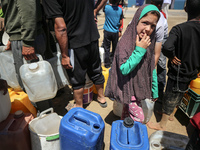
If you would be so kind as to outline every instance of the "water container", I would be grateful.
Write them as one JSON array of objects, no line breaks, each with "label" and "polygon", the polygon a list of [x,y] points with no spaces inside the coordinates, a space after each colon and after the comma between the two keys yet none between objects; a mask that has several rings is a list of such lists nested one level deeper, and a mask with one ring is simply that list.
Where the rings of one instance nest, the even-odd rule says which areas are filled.
[{"label": "water container", "polygon": [[195,93],[200,94],[200,77],[196,78],[196,79],[191,81],[190,83],[190,87]]},{"label": "water container", "polygon": [[[103,66],[102,67],[102,73],[104,77],[105,80],[104,85],[104,93],[106,88],[106,87],[109,75],[109,69],[111,68],[107,68]],[[97,94],[97,91],[94,85],[94,88],[93,93]]]},{"label": "water container", "polygon": [[118,120],[113,122],[112,125],[111,131],[110,146],[110,150],[149,150],[149,145],[147,129],[145,125],[139,122],[134,121],[129,117],[128,117],[123,120]]},{"label": "water container", "polygon": [[13,55],[11,50],[5,51],[6,46],[0,46],[0,70],[1,78],[7,81],[8,85],[11,87],[17,89],[15,90],[20,90],[21,88],[18,82],[16,73],[14,63]]},{"label": "water container", "polygon": [[103,47],[99,47],[99,51],[100,55],[101,63],[104,63],[105,51]]},{"label": "water container", "polygon": [[100,115],[91,111],[78,107],[72,109],[62,118],[59,131],[60,137],[60,144],[61,150],[101,150],[103,146],[104,131],[105,125]]},{"label": "water container", "polygon": [[[59,135],[59,130],[60,122],[62,117],[60,116],[58,116],[58,114],[53,112],[53,108],[51,108],[41,112],[40,116],[34,119],[29,123],[29,127],[31,138],[31,142],[32,150],[60,150]],[[52,112],[48,114],[47,113],[47,112]]]},{"label": "water container", "polygon": [[61,61],[61,53],[59,52],[55,53],[54,52],[54,57],[50,59],[48,59],[48,62],[51,64],[53,71],[54,72],[57,83],[58,90],[65,87],[65,86],[69,85],[69,80],[68,76],[66,72],[66,69],[62,66]]},{"label": "water container", "polygon": [[0,123],[0,149],[3,150],[31,150],[30,131],[29,133],[28,125],[30,121],[34,118],[32,114],[25,114],[21,111],[18,111],[14,114],[9,114],[9,117],[8,115],[7,119]]},{"label": "water container", "polygon": [[144,99],[146,100],[142,100],[141,102],[144,115],[144,119],[143,123],[145,124],[148,123],[151,118],[151,117],[153,113],[154,107],[155,102],[150,99]]},{"label": "water container", "polygon": [[190,139],[186,136],[170,132],[164,131],[155,131],[154,134],[153,132],[149,138],[150,148],[150,150],[159,150],[163,149],[176,150],[185,150],[185,148],[189,140]]},{"label": "water container", "polygon": [[10,98],[8,92],[4,95],[3,96],[3,91],[0,91],[0,122],[1,122],[7,118],[11,109],[11,105]]},{"label": "water container", "polygon": [[93,99],[93,83],[89,78],[87,74],[86,75],[86,82],[84,87],[83,100],[83,104],[87,104],[90,103]]},{"label": "water container", "polygon": [[123,104],[118,101],[114,100],[113,105],[113,113],[117,116],[121,117],[123,109]]},{"label": "water container", "polygon": [[24,86],[30,100],[30,101],[35,102],[36,102],[49,99],[54,98],[57,92],[57,85],[54,73],[50,63],[42,59],[41,55],[38,55],[39,61],[37,62],[28,64],[28,63],[23,64],[20,68],[20,75]]},{"label": "water container", "polygon": [[27,94],[23,91],[16,91],[12,89],[7,90],[9,91],[9,94],[11,102],[11,109],[10,113],[15,113],[16,111],[21,110],[25,113],[32,113],[34,116],[35,118],[37,115],[37,111],[36,109],[33,105],[29,99]]}]

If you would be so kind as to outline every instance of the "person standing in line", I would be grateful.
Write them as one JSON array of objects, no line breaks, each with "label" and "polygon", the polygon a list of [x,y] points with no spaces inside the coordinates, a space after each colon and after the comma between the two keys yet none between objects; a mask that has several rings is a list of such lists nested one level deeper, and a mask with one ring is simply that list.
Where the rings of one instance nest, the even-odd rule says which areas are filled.
[{"label": "person standing in line", "polygon": [[157,77],[155,67],[155,57],[154,53],[155,39],[155,31],[157,23],[159,19],[160,15],[159,11],[157,7],[153,5],[146,5],[146,4],[138,8],[133,19],[129,25],[118,43],[114,57],[113,63],[111,69],[106,88],[105,92],[105,96],[115,99],[123,104],[123,108],[121,120],[129,116],[135,121],[144,122],[144,115],[141,102],[146,99],[151,99],[156,102],[158,96]]},{"label": "person standing in line", "polygon": [[165,43],[162,48],[163,54],[169,58],[168,65],[168,79],[166,88],[163,99],[162,106],[162,117],[160,122],[156,123],[150,122],[147,124],[149,128],[160,130],[165,130],[168,121],[176,106],[180,105],[182,98],[187,90],[191,80],[197,79],[197,75],[200,70],[200,50],[199,52],[200,43],[198,39],[200,39],[200,0],[187,0],[185,9],[188,15],[188,21],[174,26],[171,30],[167,39]]},{"label": "person standing in line", "polygon": [[[70,79],[70,83],[72,84],[75,102],[76,103],[71,105],[69,104],[66,108],[69,110],[74,107],[83,107],[83,97],[86,72],[91,80],[92,80],[96,87],[98,95],[97,99],[101,107],[107,107],[107,103],[103,94],[103,89],[104,77],[102,74],[101,63],[99,54],[99,50],[98,41],[99,35],[97,27],[95,21],[97,12],[104,6],[107,0],[102,0],[95,10],[94,7],[94,1],[90,0],[43,0],[43,7],[48,19],[53,19],[54,23],[55,34],[59,44],[61,51],[62,59],[62,63],[63,67],[67,69],[67,72]],[[74,66],[70,63],[70,59],[69,52],[74,51]]]},{"label": "person standing in line", "polygon": [[16,72],[19,83],[22,89],[24,89],[23,83],[22,82],[20,76],[19,68],[23,65],[23,56],[26,60],[30,60],[37,59],[36,53],[42,55],[43,57],[46,48],[45,37],[42,27],[42,13],[40,4],[40,0],[28,0],[26,3],[22,0],[18,0],[12,1],[8,0],[4,0],[0,3],[2,3],[2,8],[4,16],[4,24],[6,31],[10,37],[9,41],[10,41],[7,47],[7,49],[12,49],[15,67]]},{"label": "person standing in line", "polygon": [[[117,5],[119,1],[120,0],[109,0],[110,4],[105,6],[105,10],[104,8],[105,14],[105,22],[103,27],[104,31],[104,33],[103,46],[105,50],[104,65],[106,68],[110,68],[110,67],[112,63],[113,58],[118,41],[119,37],[119,29],[122,23],[123,13],[122,14],[122,9]],[[110,52],[111,43],[112,41],[112,52]]]},{"label": "person standing in line", "polygon": [[155,64],[157,67],[157,75],[158,83],[159,97],[158,101],[161,102],[162,100],[164,89],[166,82],[166,56],[164,56],[161,50],[162,46],[165,42],[167,40],[168,34],[168,25],[167,21],[164,16],[162,12],[161,12],[163,1],[164,0],[151,0],[151,4],[155,5],[159,10],[160,12],[160,18],[157,24],[156,29],[156,36],[155,53]]},{"label": "person standing in line", "polygon": [[164,0],[163,3],[162,7],[163,11],[166,15],[166,19],[168,19],[168,13],[169,7],[171,4],[171,0]]}]

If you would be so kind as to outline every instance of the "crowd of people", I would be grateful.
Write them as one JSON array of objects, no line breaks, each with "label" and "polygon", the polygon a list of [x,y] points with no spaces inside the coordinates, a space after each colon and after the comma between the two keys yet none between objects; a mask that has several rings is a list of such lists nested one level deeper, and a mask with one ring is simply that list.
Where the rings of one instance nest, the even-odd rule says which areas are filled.
[{"label": "crowd of people", "polygon": [[[123,26],[122,28],[123,11],[119,4],[124,4],[117,0],[109,0],[109,4],[106,6],[107,0],[100,0],[96,1],[88,0],[67,0],[63,1],[57,0],[30,0],[26,1],[20,0],[5,0],[1,2],[2,11],[1,15],[4,19],[4,27],[10,38],[7,46],[7,50],[12,50],[15,68],[18,80],[23,91],[24,89],[20,76],[19,68],[23,65],[23,58],[32,61],[37,61],[37,54],[41,54],[44,59],[49,56],[48,43],[49,35],[47,29],[47,20],[53,22],[54,31],[56,40],[61,50],[61,54],[62,58],[61,63],[66,70],[69,77],[70,84],[72,85],[75,103],[67,109],[83,106],[83,97],[86,72],[97,89],[97,100],[101,107],[107,107],[106,97],[114,99],[123,104],[122,119],[129,116],[134,120],[143,123],[145,117],[143,110],[141,101],[148,99],[154,101],[160,100],[162,103],[162,120],[158,123],[147,122],[147,127],[158,130],[165,130],[168,121],[173,113],[175,107],[179,105],[184,93],[186,92],[191,81],[195,79],[200,69],[200,55],[198,38],[200,39],[200,0],[187,0],[185,8],[189,19],[185,22],[174,26],[168,34],[168,26],[167,22],[169,5],[171,4],[171,0],[151,0],[151,4],[141,4],[121,37]],[[99,54],[99,35],[97,27],[97,14],[103,7],[105,14],[104,35],[103,46],[105,50],[105,55],[104,64],[106,68],[111,68],[105,92],[105,97],[103,91],[104,77],[102,73],[101,62]],[[0,90],[3,90],[5,95],[8,86],[5,80],[0,79]],[[69,52],[74,51],[74,65],[70,63],[70,59]],[[166,57],[169,59],[168,64],[168,73],[166,73]],[[112,41],[112,50],[109,49]],[[166,74],[168,78],[166,85]],[[164,91],[165,85],[167,89]]]}]

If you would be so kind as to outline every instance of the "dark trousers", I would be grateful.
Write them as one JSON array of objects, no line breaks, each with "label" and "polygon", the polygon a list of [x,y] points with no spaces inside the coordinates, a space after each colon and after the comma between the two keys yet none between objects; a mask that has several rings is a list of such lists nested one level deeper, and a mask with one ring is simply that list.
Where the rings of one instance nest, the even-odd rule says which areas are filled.
[{"label": "dark trousers", "polygon": [[[109,32],[104,30],[104,35],[103,46],[105,50],[104,64],[106,68],[109,68],[111,65],[113,60],[114,54],[117,44],[119,38],[118,31],[117,33]],[[112,52],[110,52],[110,51],[111,41],[112,43]]]}]

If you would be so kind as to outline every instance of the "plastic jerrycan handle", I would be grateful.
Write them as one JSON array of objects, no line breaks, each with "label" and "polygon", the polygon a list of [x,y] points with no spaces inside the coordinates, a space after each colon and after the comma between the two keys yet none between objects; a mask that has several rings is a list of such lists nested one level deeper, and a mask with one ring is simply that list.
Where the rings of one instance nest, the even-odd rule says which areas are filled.
[{"label": "plastic jerrycan handle", "polygon": [[73,118],[88,125],[90,125],[90,124],[89,120],[88,120],[77,115],[74,115]]},{"label": "plastic jerrycan handle", "polygon": [[[36,54],[37,58],[38,56],[39,61],[42,61],[43,59],[43,58],[40,54]],[[23,59],[24,64],[30,63],[30,60],[26,61],[28,60],[25,60],[24,56]]]},{"label": "plastic jerrycan handle", "polygon": [[49,108],[49,109],[42,111],[39,116],[38,119],[41,119],[43,115],[47,113],[48,112],[49,112],[53,113],[53,111],[54,113],[53,108]]}]

